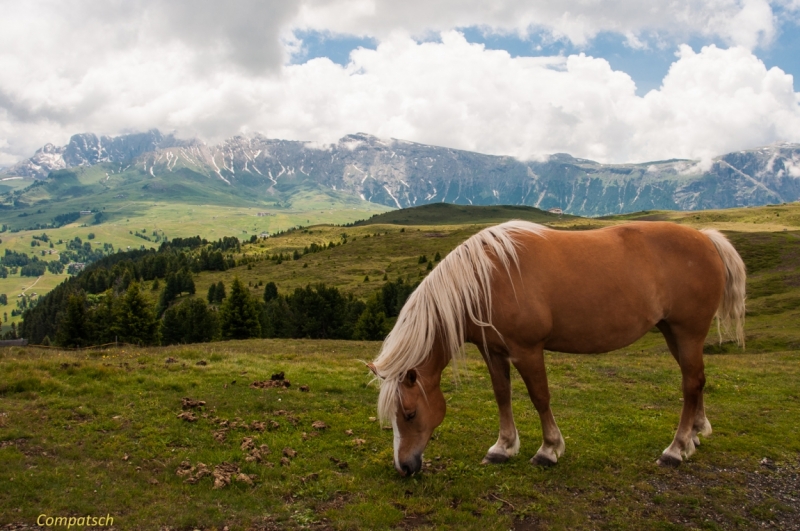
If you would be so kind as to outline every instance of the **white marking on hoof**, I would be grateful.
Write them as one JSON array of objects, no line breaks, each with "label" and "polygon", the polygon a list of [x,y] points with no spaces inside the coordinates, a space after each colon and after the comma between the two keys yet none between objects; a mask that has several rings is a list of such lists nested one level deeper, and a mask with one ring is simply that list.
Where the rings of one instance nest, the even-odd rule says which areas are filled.
[{"label": "white marking on hoof", "polygon": [[713,433],[712,427],[710,423],[707,418],[704,418],[701,424],[701,427],[697,429],[697,433],[705,437],[709,436]]},{"label": "white marking on hoof", "polygon": [[531,460],[531,464],[542,466],[551,466],[557,463],[559,458],[565,453],[565,442],[559,431],[559,439],[557,443],[553,445],[548,445],[545,441]]},{"label": "white marking on hoof", "polygon": [[515,438],[513,443],[509,447],[502,437],[499,437],[496,443],[488,450],[486,455],[482,461],[482,464],[493,463],[501,463],[506,461],[511,457],[515,456],[519,453],[520,445],[520,440],[518,431],[515,431]]}]

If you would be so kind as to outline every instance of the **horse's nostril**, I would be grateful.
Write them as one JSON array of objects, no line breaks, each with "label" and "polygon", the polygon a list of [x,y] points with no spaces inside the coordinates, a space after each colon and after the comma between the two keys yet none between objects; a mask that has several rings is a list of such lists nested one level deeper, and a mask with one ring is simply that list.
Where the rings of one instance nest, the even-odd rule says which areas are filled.
[{"label": "horse's nostril", "polygon": [[409,476],[413,473],[412,472],[411,468],[407,465],[403,465],[402,468],[404,477],[405,476]]}]

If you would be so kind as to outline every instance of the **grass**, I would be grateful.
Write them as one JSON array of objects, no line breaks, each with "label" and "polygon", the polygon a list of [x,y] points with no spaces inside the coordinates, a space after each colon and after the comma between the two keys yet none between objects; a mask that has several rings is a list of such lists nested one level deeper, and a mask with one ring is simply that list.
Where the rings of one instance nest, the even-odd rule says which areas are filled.
[{"label": "grass", "polygon": [[[796,503],[800,447],[797,429],[800,401],[796,385],[800,356],[797,352],[707,355],[707,410],[715,432],[679,470],[660,469],[654,461],[671,440],[680,409],[679,370],[654,333],[638,344],[605,356],[547,355],[554,411],[567,442],[567,454],[551,469],[534,468],[527,461],[541,442],[538,419],[519,377],[514,376],[515,413],[523,443],[521,454],[502,466],[480,466],[480,460],[497,435],[497,416],[487,372],[475,349],[470,350],[457,386],[448,369],[443,386],[448,402],[448,415],[427,448],[424,473],[409,479],[400,478],[392,467],[392,434],[373,421],[377,391],[359,360],[376,355],[379,343],[288,340],[261,340],[157,349],[121,348],[97,353],[4,349],[0,361],[0,523],[33,523],[38,515],[112,515],[119,529],[152,529],[163,526],[180,529],[399,528],[528,529],[748,529],[773,521],[789,529],[798,518]],[[189,485],[176,473],[184,460],[193,466],[232,463],[254,478],[254,485],[234,481],[225,488],[213,490],[211,477]],[[253,389],[247,385],[282,370],[293,385],[287,389]],[[206,401],[195,423],[178,419],[183,396]],[[246,436],[271,450],[261,463],[247,462],[241,444]],[[217,418],[240,423],[220,442],[212,435],[221,429]],[[280,464],[284,447],[297,451],[287,467]],[[267,423],[265,432],[249,428],[254,421]],[[314,421],[324,421],[326,429],[312,428]]]},{"label": "grass", "polygon": [[[472,348],[457,386],[448,369],[443,382],[449,413],[427,448],[424,474],[402,480],[392,467],[392,434],[373,422],[377,393],[360,361],[375,357],[380,343],[289,340],[259,340],[145,349],[127,347],[97,352],[73,352],[34,348],[0,348],[0,524],[32,524],[38,515],[112,515],[119,529],[287,529],[443,529],[749,529],[766,526],[798,530],[800,451],[798,373],[800,369],[800,234],[791,221],[796,205],[715,213],[653,214],[689,224],[736,224],[749,230],[727,233],[748,266],[747,351],[710,340],[706,346],[707,411],[715,432],[679,470],[660,469],[653,463],[673,437],[681,404],[679,371],[658,333],[650,333],[630,347],[606,355],[585,356],[550,353],[547,359],[555,415],[567,441],[567,452],[554,469],[539,469],[526,462],[540,444],[540,424],[519,377],[514,376],[515,413],[523,444],[521,455],[500,466],[480,466],[480,460],[497,435],[497,413],[486,368]],[[418,256],[443,255],[485,225],[479,224],[406,226],[375,223],[353,227],[313,226],[243,247],[243,254],[258,261],[220,273],[203,272],[195,277],[197,296],[204,296],[210,283],[239,276],[259,296],[258,282],[275,281],[282,292],[321,281],[364,297],[380,286],[382,277],[416,279],[426,271]],[[184,460],[191,466],[233,463],[252,480],[213,490],[210,476],[188,485],[177,473]],[[263,257],[332,241],[339,246],[278,264]],[[253,389],[247,386],[282,370],[293,385],[287,389]],[[206,401],[195,423],[178,419],[183,396]],[[261,463],[248,462],[241,446],[245,436],[271,449]],[[577,230],[621,221],[560,219],[552,224]],[[748,222],[771,212],[779,207],[784,227]],[[221,442],[214,438],[222,418],[237,423]],[[95,231],[100,244],[111,234],[77,224],[62,231]],[[298,451],[286,467],[281,465],[284,447]],[[29,240],[7,240],[3,243],[24,248]],[[35,289],[55,278],[43,275]],[[326,429],[313,428],[314,421],[324,421]]]}]

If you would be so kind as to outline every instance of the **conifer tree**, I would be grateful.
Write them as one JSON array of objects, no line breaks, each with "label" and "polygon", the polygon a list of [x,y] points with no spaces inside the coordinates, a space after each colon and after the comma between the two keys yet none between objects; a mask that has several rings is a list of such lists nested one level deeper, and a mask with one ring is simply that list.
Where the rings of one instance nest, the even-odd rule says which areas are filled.
[{"label": "conifer tree", "polygon": [[220,305],[227,296],[225,286],[222,280],[217,283],[216,290],[216,302]]},{"label": "conifer tree", "polygon": [[248,290],[236,276],[231,286],[230,294],[225,300],[220,309],[220,324],[222,339],[245,339],[261,336],[261,327],[259,317],[260,313],[257,302],[251,297]]},{"label": "conifer tree", "polygon": [[119,340],[130,343],[148,345],[155,342],[158,323],[151,307],[147,300],[143,295],[137,282],[132,282],[121,299],[118,317]]},{"label": "conifer tree", "polygon": [[86,316],[87,326],[87,330],[92,343],[96,345],[114,342],[118,333],[118,302],[109,289],[96,306],[88,311]]},{"label": "conifer tree", "polygon": [[88,333],[86,323],[86,299],[84,293],[70,295],[66,307],[66,309],[58,323],[56,341],[58,345],[66,347],[79,347],[87,345]]},{"label": "conifer tree", "polygon": [[378,296],[373,296],[367,303],[366,308],[360,316],[353,329],[353,339],[360,340],[382,340],[386,335],[386,319],[385,314],[382,310],[383,303]]},{"label": "conifer tree", "polygon": [[207,298],[209,304],[213,304],[217,302],[217,298],[216,291],[217,285],[213,283],[209,287],[208,291]]},{"label": "conifer tree", "polygon": [[268,282],[265,286],[264,291],[263,298],[266,303],[270,302],[278,297],[278,290],[276,284],[273,282]]}]

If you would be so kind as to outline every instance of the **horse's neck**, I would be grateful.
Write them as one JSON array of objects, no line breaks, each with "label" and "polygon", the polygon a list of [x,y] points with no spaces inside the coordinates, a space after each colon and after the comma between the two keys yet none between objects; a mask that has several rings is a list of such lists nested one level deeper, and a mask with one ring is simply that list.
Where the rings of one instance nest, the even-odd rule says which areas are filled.
[{"label": "horse's neck", "polygon": [[418,367],[419,371],[428,378],[440,379],[442,373],[450,361],[451,357],[450,353],[444,347],[437,333],[437,338],[434,340],[433,347],[425,361]]}]

